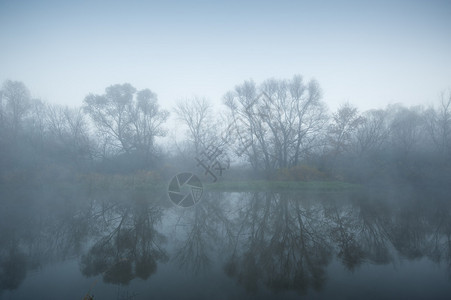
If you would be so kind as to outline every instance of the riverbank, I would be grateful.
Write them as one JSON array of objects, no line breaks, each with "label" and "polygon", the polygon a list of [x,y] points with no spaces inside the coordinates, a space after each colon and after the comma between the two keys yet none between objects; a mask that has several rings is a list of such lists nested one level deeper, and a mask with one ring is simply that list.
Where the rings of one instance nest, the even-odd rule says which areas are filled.
[{"label": "riverbank", "polygon": [[355,190],[361,188],[361,186],[357,184],[353,184],[339,181],[281,181],[259,180],[248,180],[244,181],[225,181],[214,183],[206,184],[205,187],[208,190],[237,192],[246,191],[274,190],[277,191],[334,191]]}]

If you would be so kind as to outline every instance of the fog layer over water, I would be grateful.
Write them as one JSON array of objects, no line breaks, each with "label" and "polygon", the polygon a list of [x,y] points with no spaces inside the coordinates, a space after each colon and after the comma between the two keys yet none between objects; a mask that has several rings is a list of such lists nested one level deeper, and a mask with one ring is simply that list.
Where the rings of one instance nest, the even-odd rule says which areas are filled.
[{"label": "fog layer over water", "polygon": [[81,299],[85,294],[95,295],[95,299],[126,299],[173,298],[220,299],[243,298],[256,299],[269,298],[296,299],[300,294],[318,298],[376,298],[443,299],[451,293],[451,251],[449,238],[451,233],[451,204],[438,196],[415,195],[402,191],[303,192],[283,193],[266,191],[234,193],[206,192],[201,202],[190,208],[179,208],[172,205],[163,191],[78,189],[60,187],[50,190],[2,191],[0,255],[0,298],[5,299]]},{"label": "fog layer over water", "polygon": [[158,139],[166,135],[169,111],[159,108],[157,95],[147,88],[139,91],[129,84],[118,84],[107,87],[104,94],[86,95],[82,108],[74,109],[48,104],[32,98],[25,85],[17,81],[4,81],[0,106],[0,297],[7,299],[68,299],[79,297],[103,299],[193,298],[197,299],[226,298],[296,298],[303,294],[315,298],[443,298],[450,293],[450,219],[449,184],[451,180],[451,95],[445,92],[436,105],[427,108],[393,105],[383,109],[360,112],[348,102],[329,114],[318,82],[296,75],[289,79],[269,79],[259,84],[251,80],[236,86],[224,95],[224,113],[216,115],[207,99],[195,98],[180,102],[173,110],[186,130],[186,140],[162,144]]},{"label": "fog layer over water", "polygon": [[0,1],[0,165],[0,299],[300,299],[443,299],[451,294],[451,85],[451,1],[320,1],[154,1]]}]

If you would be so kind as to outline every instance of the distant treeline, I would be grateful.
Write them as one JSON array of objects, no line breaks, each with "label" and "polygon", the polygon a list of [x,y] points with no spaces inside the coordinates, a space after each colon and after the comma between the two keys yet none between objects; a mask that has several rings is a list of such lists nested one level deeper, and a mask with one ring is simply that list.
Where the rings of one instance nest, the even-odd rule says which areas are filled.
[{"label": "distant treeline", "polygon": [[[207,99],[193,98],[181,101],[172,109],[181,126],[187,129],[184,141],[162,144],[156,143],[156,138],[165,136],[169,112],[160,108],[156,94],[148,89],[138,91],[129,84],[118,84],[107,87],[102,95],[88,94],[80,108],[72,108],[51,104],[32,98],[28,89],[22,82],[8,80],[3,83],[0,96],[0,182],[9,183],[31,181],[47,182],[57,178],[69,179],[77,174],[94,172],[107,173],[130,173],[149,170],[162,173],[195,163],[195,158],[222,159],[220,167],[230,167],[230,175],[242,171],[255,177],[280,180],[311,180],[330,179],[357,182],[409,183],[442,186],[449,184],[451,169],[451,93],[444,94],[434,107],[391,105],[386,108],[361,112],[353,104],[345,103],[333,112],[329,112],[316,81],[304,82],[300,75],[288,80],[269,79],[259,84],[247,80],[224,95],[222,111],[218,112]],[[220,153],[212,158],[211,152]]]}]

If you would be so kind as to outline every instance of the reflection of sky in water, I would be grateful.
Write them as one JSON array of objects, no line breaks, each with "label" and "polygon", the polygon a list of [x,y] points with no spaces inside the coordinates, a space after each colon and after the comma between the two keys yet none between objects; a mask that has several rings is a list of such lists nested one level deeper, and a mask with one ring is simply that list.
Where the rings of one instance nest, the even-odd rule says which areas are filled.
[{"label": "reflection of sky in water", "polygon": [[[13,231],[24,236],[15,236],[16,249],[34,258],[38,266],[27,271],[25,279],[12,291],[5,289],[0,294],[0,299],[66,299],[83,297],[90,289],[97,299],[120,299],[137,294],[133,299],[164,298],[222,299],[243,298],[259,299],[272,298],[297,299],[300,294],[321,298],[347,299],[350,295],[355,299],[388,298],[424,299],[429,298],[440,299],[451,293],[450,270],[445,266],[450,262],[449,248],[444,247],[449,231],[449,205],[420,207],[414,201],[388,206],[383,202],[368,201],[361,196],[340,194],[314,195],[282,195],[262,193],[206,194],[200,205],[187,209],[168,207],[163,210],[158,204],[151,204],[144,200],[148,195],[124,195],[125,203],[118,197],[103,197],[109,201],[102,202],[101,197],[95,197],[95,206],[88,200],[69,207],[72,212],[61,212],[59,216],[45,210],[48,218],[46,222],[30,220],[22,229],[18,226]],[[157,269],[145,279],[137,277],[123,284],[111,284],[103,281],[109,268],[125,258],[138,261],[145,251],[163,251],[169,260],[156,257]],[[109,257],[109,265],[92,277],[82,276],[84,257],[97,245],[106,245],[120,235],[122,243],[109,254],[111,248],[105,247],[99,257]],[[88,222],[89,229],[77,248],[71,235],[64,237],[63,232],[72,235],[84,228],[78,221]],[[10,247],[6,233],[0,241],[2,268]],[[57,239],[63,240],[51,251],[40,243]],[[10,274],[0,273],[3,285]],[[440,263],[433,262],[428,256],[442,258]],[[435,249],[432,242],[436,237],[440,247]],[[39,228],[28,228],[29,224],[41,224]],[[123,234],[114,234],[121,225]],[[37,211],[35,217],[43,217],[42,212]],[[34,233],[34,237],[26,236],[26,231]]]}]

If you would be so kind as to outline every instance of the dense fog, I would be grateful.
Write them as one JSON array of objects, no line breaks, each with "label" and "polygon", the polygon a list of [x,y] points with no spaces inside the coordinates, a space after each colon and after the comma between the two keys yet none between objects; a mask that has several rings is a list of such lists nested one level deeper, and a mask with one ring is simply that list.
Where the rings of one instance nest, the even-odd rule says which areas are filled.
[{"label": "dense fog", "polygon": [[139,0],[119,1],[22,1],[0,0],[0,300],[57,299],[103,300],[194,299],[451,299],[451,2],[439,0],[321,1],[284,0],[272,1]]},{"label": "dense fog", "polygon": [[[216,113],[208,99],[197,97],[180,101],[171,112],[160,108],[157,94],[148,89],[138,91],[130,84],[117,84],[106,87],[104,95],[87,94],[81,107],[67,107],[44,102],[31,96],[32,94],[22,82],[8,80],[2,84],[0,120],[1,132],[0,173],[2,184],[39,186],[58,181],[68,181],[92,175],[125,174],[148,172],[157,179],[166,180],[173,172],[192,169],[198,159],[208,152],[221,152],[221,173],[244,174],[254,179],[285,180],[334,180],[367,184],[410,184],[414,187],[446,188],[450,181],[451,147],[451,92],[444,92],[434,105],[407,107],[401,104],[394,104],[382,109],[359,111],[358,107],[350,103],[344,103],[335,111],[329,111],[326,103],[322,98],[320,84],[315,81],[305,81],[299,74],[290,79],[284,80],[270,79],[258,84],[253,81],[245,81],[224,94],[222,113]],[[167,122],[170,112],[176,117],[177,126],[186,130],[181,140],[170,139],[159,143],[158,138],[167,135]]]},{"label": "dense fog", "polygon": [[[443,266],[446,282],[435,274],[424,282],[432,289],[417,291],[399,285],[396,291],[410,297],[443,297],[449,289],[450,268],[449,245],[451,209],[449,199],[451,176],[451,94],[445,92],[434,106],[407,107],[401,104],[360,112],[356,106],[346,102],[331,113],[323,100],[319,83],[296,76],[287,80],[268,79],[260,84],[248,80],[225,93],[220,116],[207,99],[196,97],[178,102],[170,112],[159,107],[157,94],[148,89],[138,91],[130,84],[110,85],[102,95],[87,94],[81,107],[66,107],[37,100],[22,82],[8,80],[3,83],[1,94],[0,179],[1,214],[0,265],[0,295],[29,299],[37,288],[24,283],[33,274],[40,274],[45,286],[52,276],[68,276],[74,271],[42,271],[56,263],[67,269],[76,261],[77,279],[86,282],[54,293],[64,298],[77,294],[92,300],[95,289],[103,298],[132,299],[148,296],[178,298],[187,296],[171,289],[169,275],[175,285],[183,282],[173,276],[181,271],[194,276],[187,294],[206,298],[219,293],[225,297],[281,297],[287,299],[301,295],[316,297],[361,297],[365,292],[347,281],[340,293],[329,287],[338,283],[329,276],[340,278],[358,271],[365,278],[377,271],[365,271],[368,265],[383,267],[387,279],[397,276],[386,267],[407,259],[409,267],[421,272]],[[161,140],[167,133],[168,120],[171,112],[185,132],[183,138]],[[378,297],[392,297],[386,281],[377,290]],[[164,281],[151,291],[137,282]],[[212,291],[216,281],[235,286]]]}]

